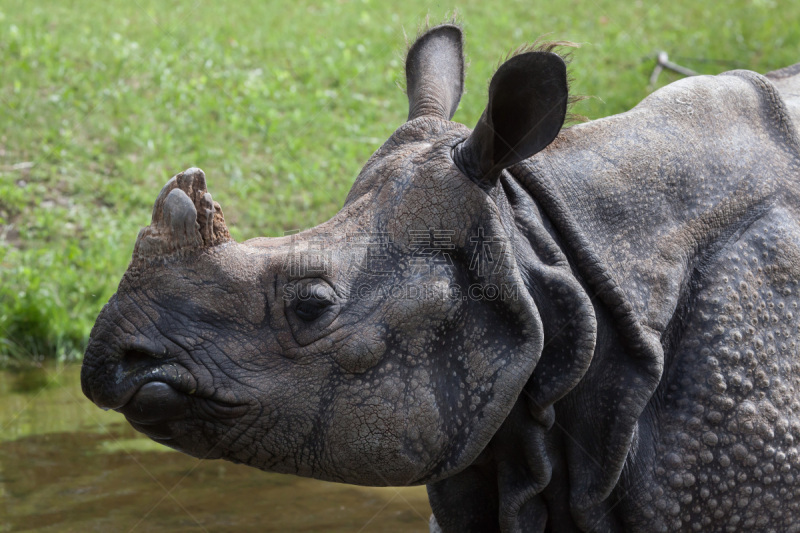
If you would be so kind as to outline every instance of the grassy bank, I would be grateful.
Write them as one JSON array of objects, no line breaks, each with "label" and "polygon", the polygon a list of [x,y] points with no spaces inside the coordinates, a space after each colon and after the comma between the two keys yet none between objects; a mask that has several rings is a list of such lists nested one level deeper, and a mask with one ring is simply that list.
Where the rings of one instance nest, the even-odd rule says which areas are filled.
[{"label": "grassy bank", "polygon": [[[578,105],[575,112],[594,118],[624,111],[646,95],[656,52],[665,49],[674,60],[704,74],[744,67],[763,72],[800,61],[800,3],[736,0],[722,4],[678,0],[657,3],[596,1],[487,3],[473,0],[457,3],[410,1],[400,8],[376,1],[297,2],[117,1],[77,0],[59,3],[5,0],[0,6],[0,363],[46,357],[79,358],[95,316],[126,268],[138,229],[148,223],[154,196],[170,176],[192,165],[205,169],[213,197],[222,204],[233,237],[271,236],[320,223],[337,211],[362,163],[406,117],[406,98],[396,83],[403,78],[404,29],[411,37],[427,14],[436,22],[456,6],[467,31],[468,90],[454,119],[472,125],[483,110],[487,80],[504,53],[543,34],[584,44],[572,61],[573,92],[594,97]],[[677,78],[664,72],[659,85]]]}]

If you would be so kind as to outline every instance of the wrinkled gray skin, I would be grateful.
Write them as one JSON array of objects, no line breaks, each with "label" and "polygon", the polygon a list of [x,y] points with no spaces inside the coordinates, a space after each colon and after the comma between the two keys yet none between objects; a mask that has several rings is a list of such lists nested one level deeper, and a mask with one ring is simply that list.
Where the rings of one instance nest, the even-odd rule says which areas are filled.
[{"label": "wrinkled gray skin", "polygon": [[[406,62],[410,117],[367,162],[340,212],[328,222],[292,237],[232,242],[219,207],[206,192],[203,172],[192,168],[170,181],[157,200],[151,225],[140,233],[129,270],[96,321],[81,374],[84,391],[98,405],[120,410],[136,428],[160,442],[199,457],[224,458],[266,470],[367,485],[427,484],[434,515],[430,529],[448,531],[800,531],[800,212],[800,154],[797,131],[800,120],[800,65],[764,76],[745,71],[687,79],[661,89],[627,113],[561,130],[568,99],[564,61],[550,51],[527,51],[508,60],[493,77],[486,111],[474,130],[450,121],[464,86],[461,30],[445,25],[430,30],[413,45]],[[365,286],[373,290],[400,289],[381,299],[356,290]],[[490,285],[508,290],[498,299],[480,292]]]}]

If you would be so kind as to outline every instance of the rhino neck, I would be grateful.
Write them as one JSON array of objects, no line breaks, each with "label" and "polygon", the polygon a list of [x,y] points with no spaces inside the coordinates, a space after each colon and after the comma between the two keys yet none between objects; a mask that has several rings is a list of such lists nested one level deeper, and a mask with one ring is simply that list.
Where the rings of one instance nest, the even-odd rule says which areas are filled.
[{"label": "rhino neck", "polygon": [[580,383],[591,362],[595,351],[597,335],[597,324],[595,310],[584,286],[563,251],[557,234],[548,217],[516,180],[505,178],[501,180],[503,192],[513,214],[513,227],[512,238],[515,259],[527,289],[538,309],[544,330],[544,346],[542,354],[521,398],[526,402],[528,410],[540,425],[549,428],[554,424],[554,404]]},{"label": "rhino neck", "polygon": [[[569,485],[562,451],[558,443],[563,436],[563,423],[556,414],[556,404],[579,384],[593,358],[597,336],[597,325],[593,304],[560,246],[551,224],[528,193],[512,177],[505,175],[493,195],[513,248],[514,258],[527,292],[537,307],[542,323],[544,341],[540,358],[511,412],[484,451],[472,465],[457,475],[429,485],[430,502],[443,531],[489,531],[499,527],[503,531],[542,531],[547,524],[559,531],[569,531],[575,527],[571,522],[565,490]],[[487,485],[496,488],[487,500]]]}]

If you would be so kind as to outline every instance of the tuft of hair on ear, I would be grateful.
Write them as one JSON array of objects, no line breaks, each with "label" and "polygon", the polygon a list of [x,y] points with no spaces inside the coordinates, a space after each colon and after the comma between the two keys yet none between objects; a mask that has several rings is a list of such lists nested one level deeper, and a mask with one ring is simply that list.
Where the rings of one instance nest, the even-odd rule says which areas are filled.
[{"label": "tuft of hair on ear", "polygon": [[[567,107],[567,111],[565,121],[566,127],[576,124],[586,122],[590,120],[587,116],[575,113],[570,110],[574,105],[582,101],[592,98],[592,96],[582,95],[568,96]],[[572,78],[568,77],[568,86],[573,81]]]},{"label": "tuft of hair on ear", "polygon": [[[495,69],[496,70],[504,63],[515,56],[531,52],[538,52],[555,53],[563,60],[568,67],[573,58],[573,50],[581,47],[581,44],[570,41],[556,40],[546,40],[545,37],[550,34],[546,34],[536,38],[533,42],[522,45],[511,51],[502,59],[498,63]],[[588,117],[571,112],[571,108],[576,104],[592,97],[583,95],[571,95],[571,88],[574,80],[568,68],[567,82],[569,94],[567,102],[567,111],[565,120],[566,128],[570,125],[588,121]]]},{"label": "tuft of hair on ear", "polygon": [[408,35],[404,28],[403,30],[406,48],[405,53],[406,57],[414,42],[434,27],[446,24],[457,26],[461,29],[463,34],[464,27],[457,9],[454,9],[452,13],[446,13],[444,19],[440,22],[436,24],[431,24],[430,17],[430,13],[428,13],[423,21],[418,24],[416,34],[414,40],[409,40]]},{"label": "tuft of hair on ear", "polygon": [[503,61],[506,61],[515,56],[531,52],[539,52],[556,53],[568,64],[572,58],[572,51],[561,51],[564,49],[573,49],[580,48],[581,44],[570,41],[550,40],[544,38],[550,34],[545,34],[536,38],[533,42],[524,44],[509,52]]}]

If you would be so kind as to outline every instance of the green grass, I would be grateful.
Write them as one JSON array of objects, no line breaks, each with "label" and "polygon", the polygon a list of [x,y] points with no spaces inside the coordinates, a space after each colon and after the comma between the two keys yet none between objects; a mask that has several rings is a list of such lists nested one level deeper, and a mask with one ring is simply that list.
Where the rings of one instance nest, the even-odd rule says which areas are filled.
[{"label": "green grass", "polygon": [[[397,85],[403,78],[404,29],[412,37],[427,14],[435,23],[456,7],[466,29],[469,65],[466,94],[454,119],[472,125],[483,110],[487,81],[500,59],[510,50],[541,35],[582,43],[571,66],[574,93],[596,97],[580,103],[574,112],[594,118],[625,111],[647,94],[656,51],[665,49],[673,60],[705,74],[744,67],[762,72],[800,61],[800,3],[735,0],[727,3],[674,0],[656,3],[599,1],[490,3],[477,0],[451,3],[407,1],[402,8],[376,1],[214,2],[87,0],[52,2],[2,0],[0,8],[0,362],[47,357],[79,358],[95,317],[126,268],[138,229],[149,223],[150,210],[158,190],[170,176],[192,165],[205,169],[212,194],[222,204],[231,232],[238,239],[275,234],[319,224],[337,211],[361,165],[406,117],[408,101]],[[678,77],[664,72],[659,80],[662,85]]]}]

